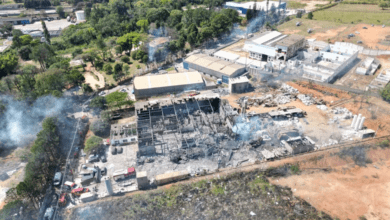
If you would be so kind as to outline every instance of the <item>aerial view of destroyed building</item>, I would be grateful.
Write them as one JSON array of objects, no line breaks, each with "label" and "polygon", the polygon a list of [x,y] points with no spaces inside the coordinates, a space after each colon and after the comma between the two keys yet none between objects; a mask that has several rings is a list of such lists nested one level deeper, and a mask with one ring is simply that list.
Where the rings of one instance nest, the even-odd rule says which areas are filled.
[{"label": "aerial view of destroyed building", "polygon": [[236,0],[113,0],[107,1],[5,0],[0,2],[0,159],[0,219],[90,220],[111,219],[326,219],[376,220],[390,219],[389,195],[390,168],[390,0],[351,0],[333,1],[311,0],[256,1]]}]

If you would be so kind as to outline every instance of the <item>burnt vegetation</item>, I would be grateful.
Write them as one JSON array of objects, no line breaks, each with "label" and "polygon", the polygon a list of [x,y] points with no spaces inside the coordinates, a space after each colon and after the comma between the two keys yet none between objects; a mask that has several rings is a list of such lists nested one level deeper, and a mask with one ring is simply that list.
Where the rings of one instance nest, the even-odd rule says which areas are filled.
[{"label": "burnt vegetation", "polygon": [[90,204],[86,207],[75,208],[69,216],[62,216],[63,219],[102,219],[216,219],[246,219],[250,218],[261,219],[333,219],[328,215],[318,211],[306,202],[293,196],[290,189],[270,184],[266,177],[271,176],[282,176],[291,174],[291,168],[287,167],[275,168],[270,169],[265,172],[255,171],[248,173],[237,173],[224,177],[208,180],[202,180],[189,184],[185,184],[175,185],[165,190],[158,190],[140,194],[130,197]]}]

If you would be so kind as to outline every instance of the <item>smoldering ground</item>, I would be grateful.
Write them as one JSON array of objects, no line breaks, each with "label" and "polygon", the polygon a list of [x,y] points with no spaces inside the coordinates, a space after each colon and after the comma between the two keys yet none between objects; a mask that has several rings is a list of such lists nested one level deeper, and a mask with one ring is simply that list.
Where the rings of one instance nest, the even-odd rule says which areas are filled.
[{"label": "smoldering ground", "polygon": [[52,96],[47,96],[41,97],[31,103],[26,101],[20,101],[11,96],[0,96],[0,100],[5,107],[3,112],[0,116],[0,142],[3,147],[20,147],[29,143],[35,139],[36,135],[41,129],[41,124],[45,117],[57,117],[62,116],[62,112],[74,104],[74,100],[70,97],[56,98]]}]

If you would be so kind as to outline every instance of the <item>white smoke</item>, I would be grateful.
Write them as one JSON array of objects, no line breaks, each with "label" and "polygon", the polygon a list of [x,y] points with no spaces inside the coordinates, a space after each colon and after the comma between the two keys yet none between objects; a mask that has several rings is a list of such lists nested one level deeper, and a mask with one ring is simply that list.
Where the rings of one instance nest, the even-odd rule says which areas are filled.
[{"label": "white smoke", "polygon": [[43,119],[47,117],[60,115],[62,110],[69,104],[67,98],[57,98],[50,96],[40,97],[32,103],[28,103],[27,101],[19,101],[10,96],[0,96],[1,102],[6,106],[5,111],[0,117],[0,143],[6,147],[18,147],[23,146],[35,139],[36,135],[41,129],[41,123]]}]

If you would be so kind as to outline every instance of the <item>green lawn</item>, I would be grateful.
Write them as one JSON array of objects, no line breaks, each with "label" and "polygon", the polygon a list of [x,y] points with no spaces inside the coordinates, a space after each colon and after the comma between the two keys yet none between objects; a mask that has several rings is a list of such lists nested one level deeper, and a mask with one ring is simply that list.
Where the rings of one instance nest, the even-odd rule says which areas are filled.
[{"label": "green lawn", "polygon": [[334,22],[342,24],[355,24],[359,23],[374,24],[378,25],[383,24],[390,25],[390,10],[382,10],[376,5],[360,5],[344,4],[340,4],[336,6],[325,10],[319,11],[313,13],[314,17],[312,18],[316,21],[327,21]]},{"label": "green lawn", "polygon": [[287,8],[292,9],[304,8],[304,7],[308,5],[305,3],[298,2],[294,1],[288,1],[287,4]]}]

